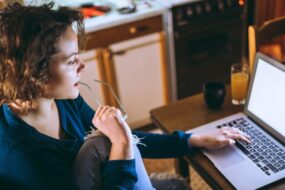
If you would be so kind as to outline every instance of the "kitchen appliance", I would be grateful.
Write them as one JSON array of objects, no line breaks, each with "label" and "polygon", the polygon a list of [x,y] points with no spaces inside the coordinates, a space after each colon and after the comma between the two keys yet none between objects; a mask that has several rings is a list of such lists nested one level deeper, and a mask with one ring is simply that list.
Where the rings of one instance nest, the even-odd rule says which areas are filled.
[{"label": "kitchen appliance", "polygon": [[237,0],[197,0],[195,1],[189,1],[172,6],[171,10],[172,18],[173,40],[175,71],[176,78],[177,98],[180,99],[201,92],[203,84],[209,81],[217,81],[229,83],[230,79],[230,68],[231,64],[241,61],[242,49],[243,12],[243,1]]}]

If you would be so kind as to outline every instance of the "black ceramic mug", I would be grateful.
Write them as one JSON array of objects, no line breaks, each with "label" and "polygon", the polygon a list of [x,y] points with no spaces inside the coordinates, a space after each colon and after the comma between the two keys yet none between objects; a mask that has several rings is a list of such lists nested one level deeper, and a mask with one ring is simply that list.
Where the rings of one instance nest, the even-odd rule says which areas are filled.
[{"label": "black ceramic mug", "polygon": [[205,83],[203,86],[204,99],[206,103],[209,108],[214,109],[220,108],[224,101],[226,93],[226,87],[224,83],[220,82],[207,82],[209,83]]}]

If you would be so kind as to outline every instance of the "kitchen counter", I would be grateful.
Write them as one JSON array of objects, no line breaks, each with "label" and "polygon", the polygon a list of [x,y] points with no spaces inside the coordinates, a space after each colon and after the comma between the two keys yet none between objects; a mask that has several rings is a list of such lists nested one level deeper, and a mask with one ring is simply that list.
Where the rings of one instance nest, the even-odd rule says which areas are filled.
[{"label": "kitchen counter", "polygon": [[203,1],[201,0],[155,0],[161,2],[162,4],[168,8],[169,8],[182,5],[185,4],[194,2]]},{"label": "kitchen counter", "polygon": [[[109,0],[105,2],[109,2],[114,5],[112,10],[111,12],[104,15],[92,18],[86,19],[84,20],[86,33],[89,33],[117,26],[135,21],[136,21],[152,17],[163,14],[166,7],[164,4],[158,1],[151,0],[147,1],[150,5],[151,6],[147,6],[147,5],[143,3],[145,1],[137,1],[137,3],[136,12],[128,14],[121,14],[117,11],[117,7],[118,3],[116,0]],[[68,5],[68,1],[62,0],[58,2],[62,5]]]},{"label": "kitchen counter", "polygon": [[[98,2],[108,2],[112,5],[112,11],[102,16],[86,19],[84,20],[85,24],[85,29],[87,33],[89,33],[117,26],[135,21],[141,20],[164,14],[166,10],[174,6],[175,6],[193,1],[200,1],[198,0],[136,0],[137,4],[137,8],[136,12],[128,14],[120,14],[117,10],[117,6],[121,6],[120,2],[124,0],[113,0],[98,0]],[[92,2],[92,0],[56,0],[56,7],[61,5],[63,6],[78,5],[81,3],[85,3]],[[24,4],[31,4],[30,0],[24,0]],[[39,0],[35,4],[42,4],[45,0]],[[142,3],[146,1],[152,6],[148,6]]]},{"label": "kitchen counter", "polygon": [[194,2],[203,1],[201,0],[170,0],[172,1],[171,4],[172,7],[181,5]]}]

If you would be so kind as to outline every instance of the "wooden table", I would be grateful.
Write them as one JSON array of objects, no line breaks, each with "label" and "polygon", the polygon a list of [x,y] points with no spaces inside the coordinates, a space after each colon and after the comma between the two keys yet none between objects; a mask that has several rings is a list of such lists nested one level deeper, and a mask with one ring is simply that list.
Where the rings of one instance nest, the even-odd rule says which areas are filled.
[{"label": "wooden table", "polygon": [[[185,131],[207,123],[224,117],[238,112],[243,111],[243,106],[238,106],[232,105],[230,95],[230,91],[228,87],[226,97],[223,106],[219,109],[213,110],[208,108],[205,103],[203,98],[203,94],[199,94],[183,99],[162,107],[154,109],[150,111],[151,117],[155,124],[165,132],[170,133],[176,130],[181,130]],[[193,151],[190,155],[186,156],[183,158],[178,158],[176,161],[176,171],[185,177],[189,176],[188,164],[190,164],[209,185],[214,189],[235,189],[229,182],[214,166],[207,157],[203,155],[201,151],[197,149]],[[285,190],[285,179],[280,181],[265,188],[266,189],[281,189]]]}]

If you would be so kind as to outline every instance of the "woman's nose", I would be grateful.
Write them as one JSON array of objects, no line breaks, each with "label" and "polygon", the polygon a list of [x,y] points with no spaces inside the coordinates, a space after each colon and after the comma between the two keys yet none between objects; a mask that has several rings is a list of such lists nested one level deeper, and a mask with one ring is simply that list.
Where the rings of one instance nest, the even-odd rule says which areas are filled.
[{"label": "woman's nose", "polygon": [[79,60],[79,64],[77,69],[77,73],[79,73],[85,70],[86,65],[84,61],[80,59]]}]

